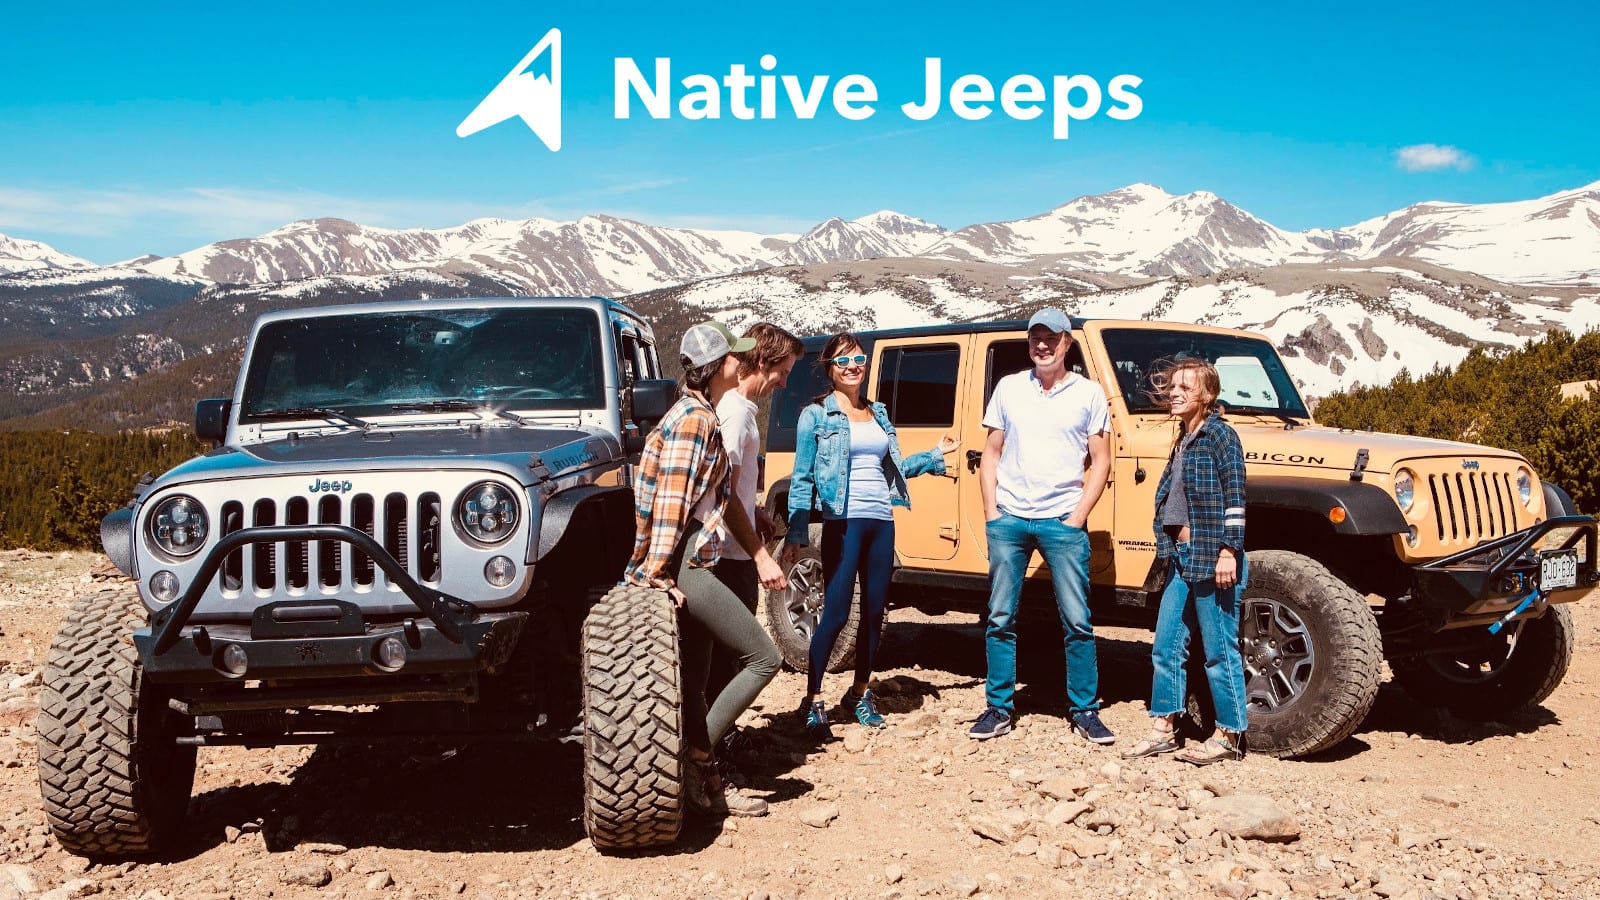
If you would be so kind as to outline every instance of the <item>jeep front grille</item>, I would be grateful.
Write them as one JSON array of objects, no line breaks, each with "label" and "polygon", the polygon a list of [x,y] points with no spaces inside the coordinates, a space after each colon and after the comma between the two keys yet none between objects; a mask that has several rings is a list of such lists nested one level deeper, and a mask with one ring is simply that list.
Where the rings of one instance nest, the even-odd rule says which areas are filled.
[{"label": "jeep front grille", "polygon": [[[218,585],[225,595],[238,596],[247,583],[260,595],[283,594],[293,596],[307,594],[313,584],[322,589],[389,587],[387,578],[368,555],[339,540],[321,540],[257,544],[231,552],[218,573]],[[371,494],[327,495],[315,500],[315,523],[345,525],[365,533],[378,541],[417,581],[438,585],[443,575],[441,545],[442,507],[438,493],[426,492],[415,497],[395,491],[377,498]],[[270,498],[256,501],[247,513],[243,504],[233,500],[223,504],[220,517],[223,536],[249,527],[278,525],[310,525],[313,505],[304,497],[293,497],[281,505]]]},{"label": "jeep front grille", "polygon": [[1510,473],[1466,471],[1446,474],[1429,474],[1428,481],[1439,542],[1469,546],[1516,531],[1517,504]]}]

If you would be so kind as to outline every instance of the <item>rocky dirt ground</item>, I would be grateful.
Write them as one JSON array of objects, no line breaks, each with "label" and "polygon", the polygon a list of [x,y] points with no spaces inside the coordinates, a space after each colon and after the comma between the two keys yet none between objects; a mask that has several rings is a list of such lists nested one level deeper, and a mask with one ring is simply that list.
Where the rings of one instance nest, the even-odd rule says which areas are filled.
[{"label": "rocky dirt ground", "polygon": [[[40,667],[57,622],[73,595],[95,588],[92,555],[10,551],[0,561],[0,898],[110,896],[146,898],[307,897],[806,897],[1259,896],[1438,898],[1600,896],[1600,762],[1597,758],[1600,608],[1579,609],[1580,652],[1564,684],[1541,709],[1516,721],[1473,725],[1419,707],[1389,684],[1358,734],[1324,757],[1298,762],[1258,757],[1199,771],[1168,758],[1130,761],[1076,739],[1064,725],[1060,662],[1048,651],[1025,655],[1018,731],[983,745],[964,738],[964,726],[982,708],[982,637],[970,618],[930,620],[897,610],[887,633],[881,689],[892,727],[873,734],[839,725],[841,740],[819,750],[804,745],[790,714],[804,685],[799,674],[783,673],[747,718],[749,788],[773,804],[769,818],[693,824],[670,852],[608,859],[591,850],[581,828],[577,749],[566,744],[464,747],[453,753],[411,748],[202,749],[186,846],[162,861],[99,866],[66,854],[52,840],[39,807],[32,734]],[[1149,672],[1147,635],[1107,629],[1101,639],[1104,717],[1127,745],[1141,732]],[[844,689],[843,676],[830,678],[829,693]]]}]

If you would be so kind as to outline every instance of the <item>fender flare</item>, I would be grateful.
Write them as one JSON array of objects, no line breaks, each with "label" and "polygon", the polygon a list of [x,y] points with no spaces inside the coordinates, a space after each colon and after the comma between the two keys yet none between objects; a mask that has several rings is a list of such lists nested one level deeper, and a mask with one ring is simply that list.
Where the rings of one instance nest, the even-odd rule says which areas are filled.
[{"label": "fender flare", "polygon": [[133,509],[124,506],[103,517],[100,527],[100,535],[102,548],[113,565],[126,576],[134,576],[134,558]]},{"label": "fender flare", "polygon": [[612,511],[606,508],[614,505],[623,525],[616,526],[628,535],[630,545],[633,528],[633,494],[631,486],[585,485],[557,493],[544,508],[536,541],[530,544],[527,562],[533,564],[549,556],[561,543],[579,509],[588,504],[596,504],[602,507],[602,519],[606,518]]},{"label": "fender flare", "polygon": [[[1387,535],[1407,532],[1409,525],[1396,502],[1386,490],[1375,485],[1354,481],[1339,481],[1291,476],[1246,476],[1247,509],[1270,508],[1312,513],[1319,519],[1328,523],[1335,533],[1343,535]],[[1345,509],[1345,520],[1337,523],[1328,518],[1329,511],[1336,506]]]}]

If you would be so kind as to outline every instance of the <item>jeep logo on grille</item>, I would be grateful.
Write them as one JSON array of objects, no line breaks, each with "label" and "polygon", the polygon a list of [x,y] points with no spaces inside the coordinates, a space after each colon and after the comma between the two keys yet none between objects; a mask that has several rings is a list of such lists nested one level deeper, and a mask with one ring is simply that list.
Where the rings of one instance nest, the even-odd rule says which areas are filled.
[{"label": "jeep logo on grille", "polygon": [[349,493],[352,489],[352,482],[348,480],[320,480],[311,482],[308,490],[312,493],[324,492],[341,493]]},{"label": "jeep logo on grille", "polygon": [[1476,460],[1462,460],[1462,468],[1465,470],[1473,470],[1475,471],[1480,469],[1480,463]]}]

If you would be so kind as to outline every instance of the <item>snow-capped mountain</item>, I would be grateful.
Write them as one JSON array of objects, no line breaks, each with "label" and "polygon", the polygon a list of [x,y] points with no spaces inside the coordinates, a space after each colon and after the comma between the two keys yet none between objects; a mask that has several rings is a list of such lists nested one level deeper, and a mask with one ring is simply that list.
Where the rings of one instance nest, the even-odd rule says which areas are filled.
[{"label": "snow-capped mountain", "polygon": [[927,251],[928,255],[1006,263],[1017,263],[1052,255],[1073,267],[1088,271],[1151,276],[1208,274],[1230,268],[1264,266],[1325,260],[1331,254],[1305,234],[1283,231],[1206,191],[1174,196],[1153,185],[1137,184],[1105,194],[1082,197],[1044,214],[1016,221],[971,226],[957,231]]},{"label": "snow-capped mountain", "polygon": [[795,241],[779,258],[780,263],[795,265],[836,262],[876,258],[917,256],[949,233],[946,229],[920,219],[891,211],[884,210],[855,220],[845,221],[836,217],[819,224]]},{"label": "snow-capped mountain", "polygon": [[[384,229],[328,218],[294,222],[258,237],[217,242],[171,257],[144,256],[104,268],[105,278],[123,278],[132,270],[217,284],[282,283],[317,277],[371,277],[400,273],[470,277],[526,294],[626,294],[772,266],[920,257],[1013,265],[1052,265],[1070,272],[1150,278],[1204,275],[1235,269],[1396,256],[1414,258],[1515,283],[1577,283],[1600,279],[1600,187],[1598,183],[1532,200],[1493,204],[1422,203],[1345,228],[1287,232],[1205,190],[1176,196],[1147,183],[1077,199],[1040,215],[1017,220],[973,225],[952,232],[918,218],[887,210],[852,220],[830,218],[801,235],[664,227],[608,216],[587,216],[575,221],[482,219],[443,229]],[[0,237],[0,275],[27,269],[83,270],[93,264],[33,242]]]},{"label": "snow-capped mountain", "polygon": [[93,268],[95,264],[87,260],[64,253],[46,244],[36,241],[10,237],[0,233],[0,275],[37,269],[48,269],[71,270]]},{"label": "snow-capped mountain", "polygon": [[407,271],[479,275],[524,294],[623,294],[766,265],[789,244],[788,236],[770,236],[747,232],[664,228],[606,216],[588,216],[576,221],[479,219],[454,228],[395,230],[365,226],[337,218],[295,222],[256,238],[218,242],[173,257],[134,260],[125,265],[160,275],[197,277],[223,284],[275,283],[327,276],[379,276]]},{"label": "snow-capped mountain", "polygon": [[1245,329],[1265,334],[1276,345],[1304,394],[1320,397],[1355,384],[1385,384],[1403,369],[1422,375],[1437,365],[1457,365],[1474,346],[1513,348],[1556,327],[1579,333],[1600,323],[1600,288],[1539,288],[1505,284],[1416,261],[1390,258],[1371,261],[1292,265],[1215,275],[1116,282],[1066,277],[1045,267],[965,261],[887,260],[778,269],[727,276],[631,298],[640,311],[658,316],[658,333],[680,323],[715,317],[738,329],[763,318],[804,334],[902,327],[975,319],[1024,317],[1042,305],[1057,305],[1084,317],[1128,319],[1163,319]]},{"label": "snow-capped mountain", "polygon": [[1600,181],[1585,186],[1532,200],[1476,205],[1436,202],[1421,203],[1341,230],[1359,242],[1352,254],[1364,258],[1382,255],[1411,257],[1509,282],[1536,283],[1600,282]]}]

